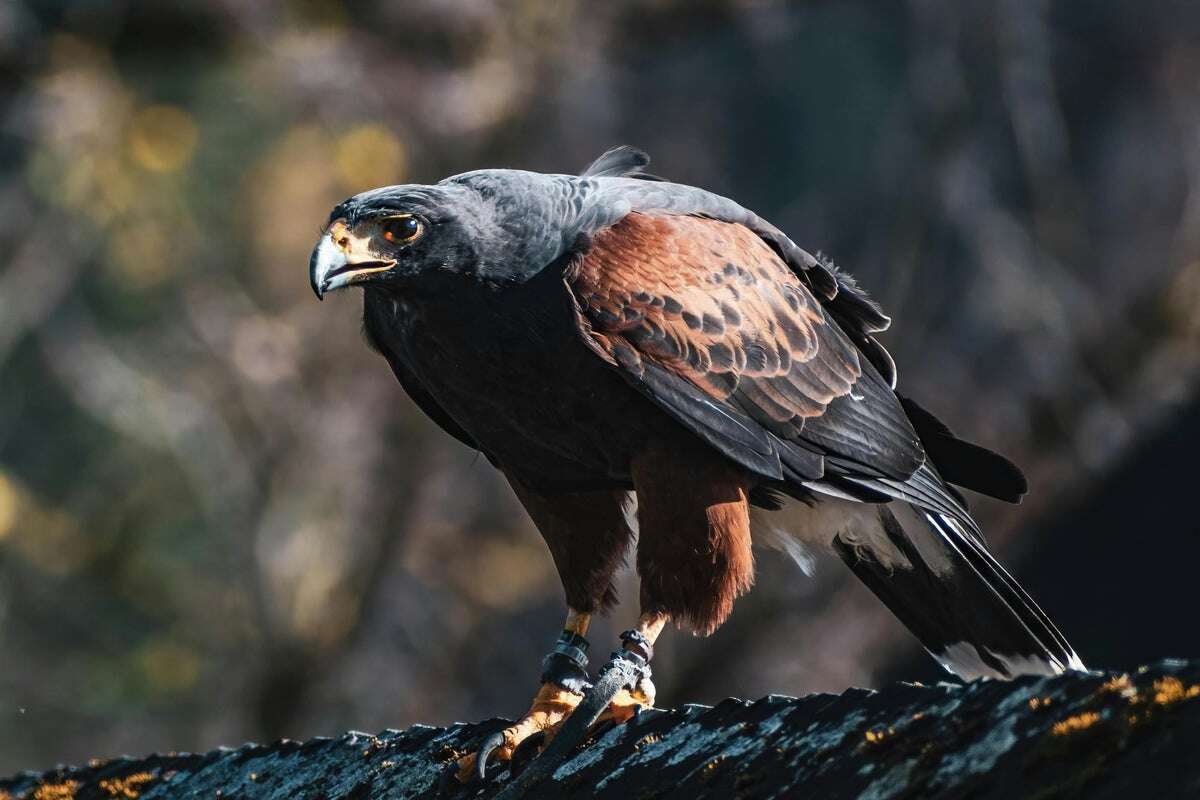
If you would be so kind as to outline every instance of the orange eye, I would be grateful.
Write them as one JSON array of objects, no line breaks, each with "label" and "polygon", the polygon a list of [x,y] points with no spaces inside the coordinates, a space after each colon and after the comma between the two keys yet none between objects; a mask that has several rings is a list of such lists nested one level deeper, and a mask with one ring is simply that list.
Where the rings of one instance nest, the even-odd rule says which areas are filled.
[{"label": "orange eye", "polygon": [[391,243],[399,244],[411,241],[418,237],[422,231],[422,223],[415,216],[405,215],[387,219],[382,222],[382,234],[384,239]]}]

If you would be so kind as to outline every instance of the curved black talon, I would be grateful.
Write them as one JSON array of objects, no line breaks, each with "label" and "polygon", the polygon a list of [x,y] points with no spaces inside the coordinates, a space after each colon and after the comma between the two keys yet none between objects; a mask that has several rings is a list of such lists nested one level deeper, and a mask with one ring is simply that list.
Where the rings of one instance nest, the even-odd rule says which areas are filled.
[{"label": "curved black talon", "polygon": [[610,731],[615,728],[617,724],[615,720],[611,719],[607,719],[589,731],[588,739],[591,741],[597,741]]},{"label": "curved black talon", "polygon": [[635,653],[621,650],[614,653],[612,659],[602,669],[598,679],[567,719],[554,739],[517,779],[513,780],[496,796],[494,800],[517,800],[532,786],[548,776],[569,757],[573,750],[587,739],[589,730],[622,688],[634,688],[649,672],[645,659]]},{"label": "curved black talon", "polygon": [[514,778],[520,775],[536,756],[546,737],[546,731],[536,731],[521,742],[515,749],[510,760],[510,774]]},{"label": "curved black talon", "polygon": [[[572,693],[583,695],[591,689],[586,669],[589,644],[586,638],[573,630],[564,630],[556,642],[553,649],[543,660],[542,683],[552,683]],[[502,731],[488,736],[477,750],[475,772],[478,782],[486,782],[488,762],[493,752],[504,744],[505,738]],[[528,749],[523,750],[527,742],[534,741],[532,747],[544,741],[544,732],[538,732],[525,739],[514,751],[513,758],[521,751],[523,758],[531,759],[536,756],[536,749],[531,756]]]},{"label": "curved black talon", "polygon": [[488,760],[493,752],[498,748],[504,744],[505,738],[502,730],[487,737],[483,742],[477,752],[476,771],[476,776],[480,782],[486,781],[486,775]]}]

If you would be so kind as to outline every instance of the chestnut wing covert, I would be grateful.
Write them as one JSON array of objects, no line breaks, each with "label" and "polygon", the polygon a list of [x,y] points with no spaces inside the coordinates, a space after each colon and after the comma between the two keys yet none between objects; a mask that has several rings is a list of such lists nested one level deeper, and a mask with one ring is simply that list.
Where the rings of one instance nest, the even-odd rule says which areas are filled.
[{"label": "chestnut wing covert", "polygon": [[579,322],[589,345],[674,416],[734,460],[770,479],[811,480],[822,478],[827,470],[870,478],[909,479],[925,461],[920,442],[890,385],[800,277],[760,235],[742,224],[693,215],[633,211],[591,237],[588,248],[567,270],[566,281],[579,308]]}]

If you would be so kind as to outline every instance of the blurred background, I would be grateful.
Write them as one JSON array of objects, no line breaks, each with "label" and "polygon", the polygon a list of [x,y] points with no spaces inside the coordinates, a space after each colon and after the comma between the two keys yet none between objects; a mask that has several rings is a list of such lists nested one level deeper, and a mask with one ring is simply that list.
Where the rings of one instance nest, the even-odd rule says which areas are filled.
[{"label": "blurred background", "polygon": [[[1200,530],[1192,505],[1200,424],[1200,5],[1184,2],[1000,0],[873,2],[402,2],[12,0],[0,4],[0,773],[106,756],[509,715],[523,712],[561,617],[561,592],[545,547],[494,470],[423,418],[361,339],[357,293],[315,302],[308,285],[307,256],[332,205],[357,191],[495,165],[573,173],[613,143],[635,143],[655,156],[653,171],[735,197],[857,275],[897,321],[886,337],[907,390],[968,437],[1004,451],[1026,467],[1034,490],[1022,507],[974,502],[989,539],[1094,667],[1129,667],[1164,656],[1200,656],[1196,585]],[[842,564],[825,559],[812,579],[771,551],[759,553],[759,585],[710,640],[667,634],[655,665],[661,705],[946,678]],[[637,611],[627,603],[591,637],[602,655]]]}]

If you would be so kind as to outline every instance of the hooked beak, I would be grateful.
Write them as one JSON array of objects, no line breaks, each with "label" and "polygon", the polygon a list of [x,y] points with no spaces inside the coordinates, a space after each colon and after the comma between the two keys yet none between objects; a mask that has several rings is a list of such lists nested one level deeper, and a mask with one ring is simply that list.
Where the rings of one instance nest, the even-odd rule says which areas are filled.
[{"label": "hooked beak", "polygon": [[328,292],[368,279],[370,275],[387,271],[397,264],[394,260],[380,260],[370,252],[367,240],[353,235],[344,220],[338,219],[331,223],[314,249],[310,258],[310,279],[313,290],[319,300]]}]

